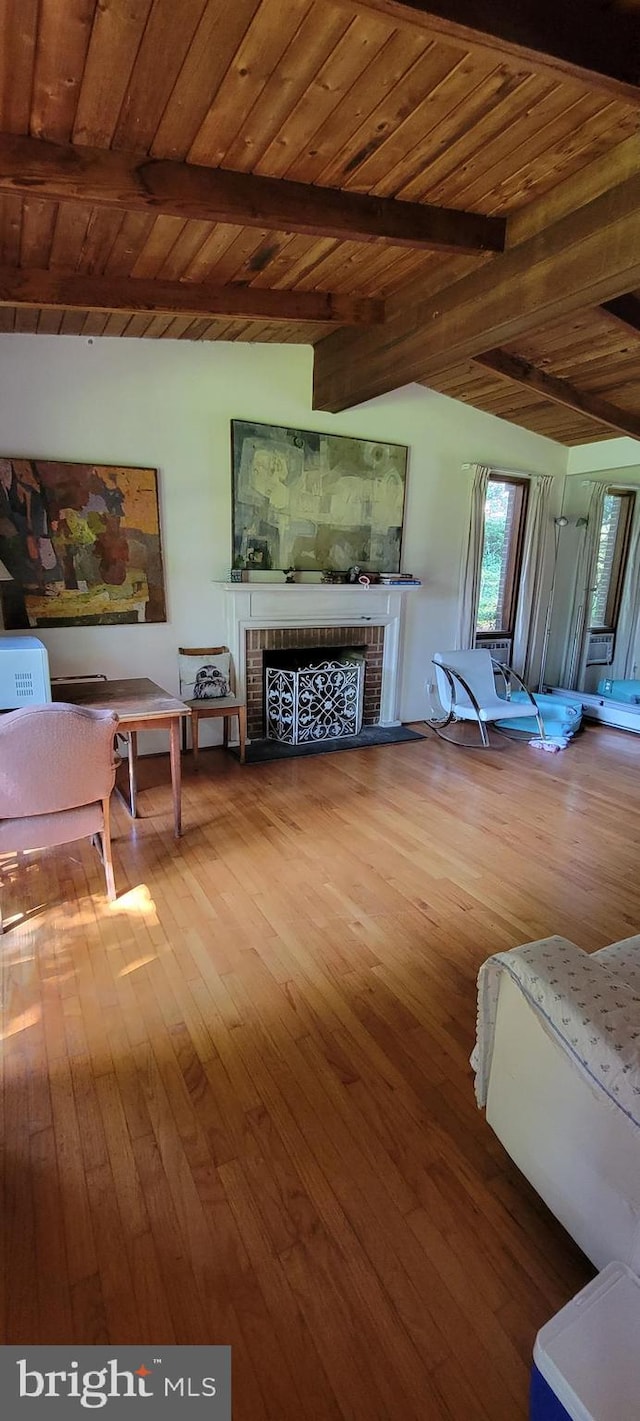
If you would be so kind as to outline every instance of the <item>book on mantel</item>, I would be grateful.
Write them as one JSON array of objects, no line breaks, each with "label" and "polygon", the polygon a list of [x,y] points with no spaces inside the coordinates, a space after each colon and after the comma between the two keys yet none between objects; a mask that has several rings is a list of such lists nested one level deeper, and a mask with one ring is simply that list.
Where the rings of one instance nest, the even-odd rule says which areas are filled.
[{"label": "book on mantel", "polygon": [[421,586],[421,580],[415,577],[410,573],[383,573],[380,573],[380,583],[389,586]]}]

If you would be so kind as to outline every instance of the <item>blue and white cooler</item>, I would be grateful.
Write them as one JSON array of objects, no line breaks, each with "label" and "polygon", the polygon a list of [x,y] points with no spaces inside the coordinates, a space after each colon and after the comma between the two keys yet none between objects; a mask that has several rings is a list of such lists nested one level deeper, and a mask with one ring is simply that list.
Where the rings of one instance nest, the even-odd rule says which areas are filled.
[{"label": "blue and white cooler", "polygon": [[535,1342],[530,1394],[530,1421],[640,1421],[640,1280],[623,1264],[611,1263],[567,1305],[540,1330]]},{"label": "blue and white cooler", "polygon": [[[559,738],[570,740],[582,726],[582,707],[578,704],[571,704],[552,694],[536,693],[534,699],[542,718],[545,734],[552,739]],[[515,720],[499,720],[495,723],[501,728],[533,735],[538,735],[538,726],[536,717],[532,713],[531,717]],[[529,697],[524,691],[514,691],[511,696],[511,702],[527,704]]]},{"label": "blue and white cooler", "polygon": [[634,705],[640,704],[640,680],[634,679],[612,679],[606,678],[599,681],[597,687],[597,693],[605,698]]}]

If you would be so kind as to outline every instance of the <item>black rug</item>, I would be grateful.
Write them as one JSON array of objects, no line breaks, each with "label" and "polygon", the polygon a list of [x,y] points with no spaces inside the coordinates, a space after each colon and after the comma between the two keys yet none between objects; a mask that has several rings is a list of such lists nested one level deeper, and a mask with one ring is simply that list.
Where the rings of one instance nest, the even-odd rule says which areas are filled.
[{"label": "black rug", "polygon": [[283,759],[359,749],[374,746],[405,743],[426,738],[420,733],[403,726],[387,727],[372,726],[364,728],[357,736],[335,738],[303,745],[290,745],[278,741],[268,740],[253,741],[246,747],[246,763],[257,763]]}]

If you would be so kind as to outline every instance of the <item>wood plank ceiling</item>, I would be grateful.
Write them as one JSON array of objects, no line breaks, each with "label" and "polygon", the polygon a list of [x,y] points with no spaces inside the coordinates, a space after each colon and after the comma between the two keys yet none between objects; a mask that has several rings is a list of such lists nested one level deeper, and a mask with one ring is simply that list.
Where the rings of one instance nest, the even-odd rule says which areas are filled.
[{"label": "wood plank ceiling", "polygon": [[[524,209],[638,131],[640,108],[633,98],[495,47],[445,38],[402,6],[333,0],[78,0],[0,0],[0,131],[58,144],[70,143],[409,202],[503,216]],[[51,199],[26,185],[0,196],[0,268],[105,278],[173,282],[392,300],[417,278],[438,290],[492,257],[411,249],[379,239],[359,241]],[[318,342],[328,335],[324,320],[213,319],[199,315],[3,304],[0,308],[0,331],[216,340]],[[640,334],[603,311],[592,310],[519,341],[512,353],[631,410],[640,411]],[[566,442],[611,436],[611,430],[468,361],[429,380],[432,387]]]},{"label": "wood plank ceiling", "polygon": [[[532,332],[507,351],[547,374],[559,377],[585,393],[609,399],[620,410],[637,417],[640,410],[640,332],[626,328],[601,308],[590,308],[573,319]],[[568,408],[563,408],[536,393],[494,374],[473,360],[430,379],[431,388],[570,445],[611,438],[614,430]]]}]

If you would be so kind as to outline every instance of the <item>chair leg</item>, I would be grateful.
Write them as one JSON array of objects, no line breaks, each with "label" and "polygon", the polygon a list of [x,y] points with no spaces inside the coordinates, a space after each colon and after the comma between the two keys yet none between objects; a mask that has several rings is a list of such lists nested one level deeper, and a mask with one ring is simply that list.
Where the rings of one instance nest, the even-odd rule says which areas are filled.
[{"label": "chair leg", "polygon": [[128,733],[128,761],[129,783],[130,811],[133,818],[137,817],[137,731],[132,731]]},{"label": "chair leg", "polygon": [[116,899],[116,891],[112,852],[110,825],[110,801],[108,797],[102,801],[104,825],[101,836],[103,862],[105,873],[107,896],[110,902]]},{"label": "chair leg", "polygon": [[242,705],[238,710],[239,747],[240,754],[239,755],[240,763],[244,765],[246,758],[247,717],[246,706]]},{"label": "chair leg", "polygon": [[223,748],[228,749],[229,743],[229,735],[230,721],[231,717],[227,715],[223,715]]},{"label": "chair leg", "polygon": [[484,748],[490,748],[490,741],[486,725],[481,719],[478,719],[478,723],[479,727],[482,744]]},{"label": "chair leg", "polygon": [[[16,853],[16,860],[18,868],[22,873],[22,871],[25,856],[23,851],[18,850]],[[4,924],[2,910],[2,902],[0,897],[0,937],[4,936]]]},{"label": "chair leg", "polygon": [[199,717],[197,711],[192,710],[191,716],[192,736],[192,742],[193,764],[194,772],[198,770],[199,766]]}]

